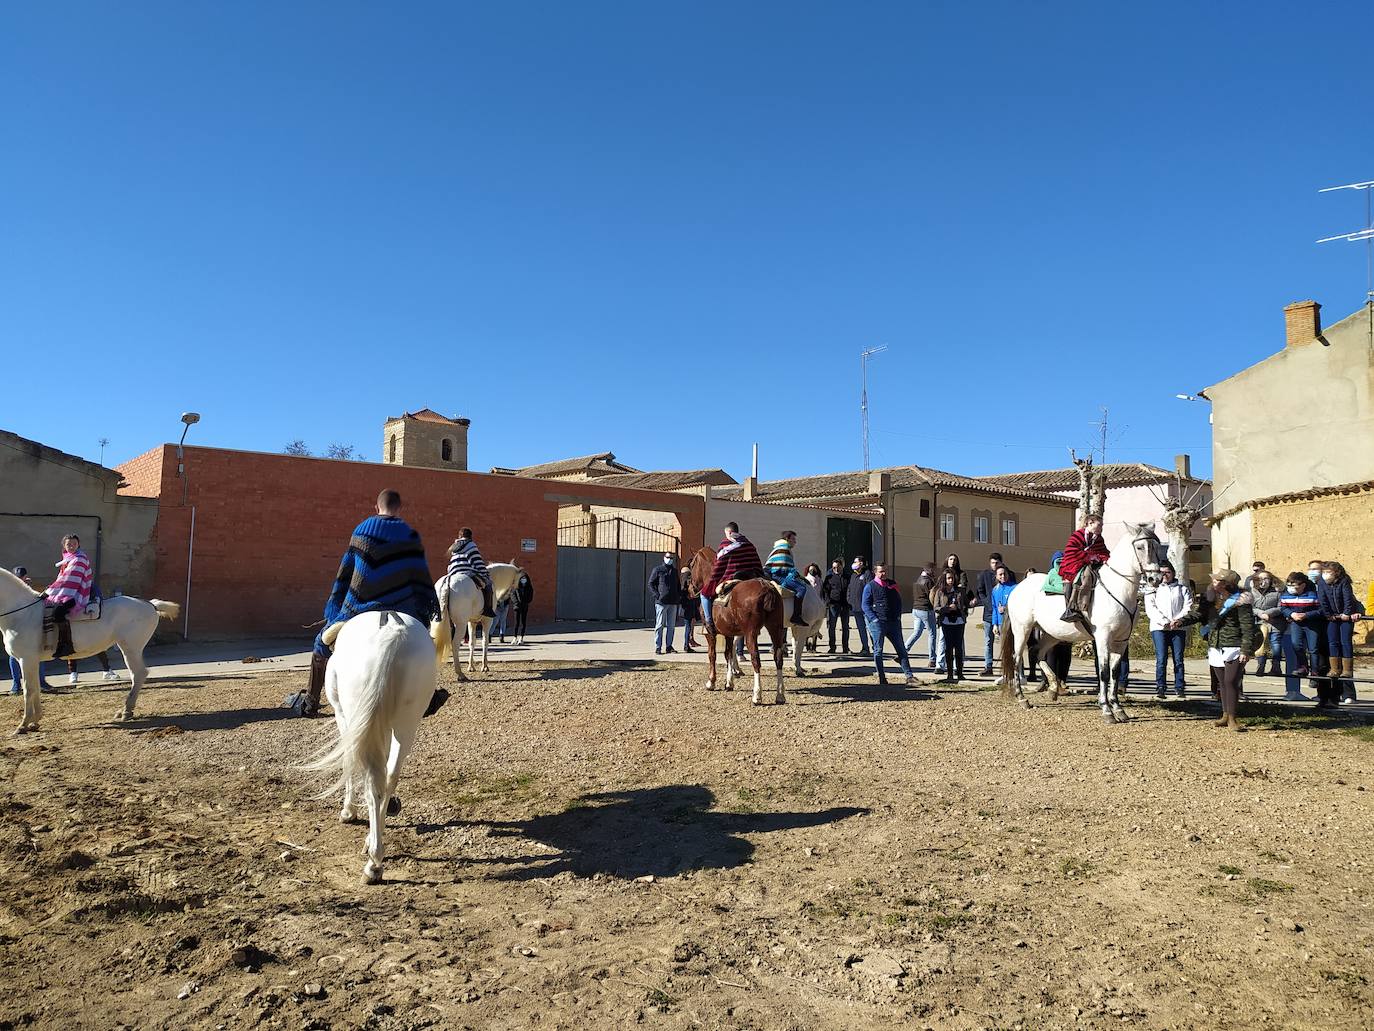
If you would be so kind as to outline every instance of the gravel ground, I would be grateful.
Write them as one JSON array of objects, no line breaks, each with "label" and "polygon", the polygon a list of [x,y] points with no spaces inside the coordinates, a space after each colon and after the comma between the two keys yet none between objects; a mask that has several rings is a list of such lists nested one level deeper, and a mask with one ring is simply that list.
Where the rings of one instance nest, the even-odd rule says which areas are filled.
[{"label": "gravel ground", "polygon": [[699,669],[644,664],[501,664],[427,721],[401,782],[402,814],[391,822],[385,883],[360,885],[362,828],[337,823],[337,800],[323,801],[293,766],[333,737],[333,722],[292,719],[278,706],[299,674],[161,682],[144,691],[139,722],[107,725],[120,696],[93,688],[49,698],[43,733],[8,741],[0,812],[0,937],[10,990],[0,1002],[0,1027],[739,1028],[1370,1027],[1374,921],[1367,884],[1374,835],[1371,727],[1257,706],[1244,735],[1212,729],[1208,704],[1136,704],[1130,725],[1104,727],[1091,700],[1077,696],[1025,711],[990,691],[933,687],[878,689],[857,664],[790,686],[788,706],[749,707],[747,692],[704,693]]}]

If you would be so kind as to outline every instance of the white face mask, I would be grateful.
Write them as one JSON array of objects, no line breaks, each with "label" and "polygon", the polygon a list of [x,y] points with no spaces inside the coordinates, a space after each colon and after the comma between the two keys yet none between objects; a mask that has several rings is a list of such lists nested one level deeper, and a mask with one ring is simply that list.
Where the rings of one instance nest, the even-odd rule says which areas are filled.
[{"label": "white face mask", "polygon": [[1334,581],[1336,575],[1332,572],[1326,571],[1328,572],[1323,572],[1322,577],[1324,581],[1329,583]]},{"label": "white face mask", "polygon": [[675,562],[675,557],[671,555],[665,555],[664,560],[665,564],[671,565]]},{"label": "white face mask", "polygon": [[1287,593],[1292,594],[1299,594],[1301,591],[1301,585],[1287,585],[1286,588]]},{"label": "white face mask", "polygon": [[1321,578],[1321,571],[1316,569],[1310,569],[1308,574],[1310,581],[1311,579],[1314,583]]}]

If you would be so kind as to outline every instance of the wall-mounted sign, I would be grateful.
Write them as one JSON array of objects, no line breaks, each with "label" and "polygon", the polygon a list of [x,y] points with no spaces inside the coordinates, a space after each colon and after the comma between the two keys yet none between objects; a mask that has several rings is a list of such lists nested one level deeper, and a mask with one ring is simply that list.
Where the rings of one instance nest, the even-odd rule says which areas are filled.
[{"label": "wall-mounted sign", "polygon": [[537,540],[532,538],[523,538],[521,541],[521,548],[522,552],[536,552]]}]

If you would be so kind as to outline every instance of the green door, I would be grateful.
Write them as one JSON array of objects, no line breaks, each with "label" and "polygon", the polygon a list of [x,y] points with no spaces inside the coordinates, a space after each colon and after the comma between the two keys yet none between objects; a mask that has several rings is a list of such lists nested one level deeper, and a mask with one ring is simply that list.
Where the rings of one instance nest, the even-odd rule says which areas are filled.
[{"label": "green door", "polygon": [[873,529],[871,521],[840,518],[829,518],[827,522],[827,559],[841,558],[846,568],[855,556],[863,556],[868,565],[872,565],[872,543]]}]

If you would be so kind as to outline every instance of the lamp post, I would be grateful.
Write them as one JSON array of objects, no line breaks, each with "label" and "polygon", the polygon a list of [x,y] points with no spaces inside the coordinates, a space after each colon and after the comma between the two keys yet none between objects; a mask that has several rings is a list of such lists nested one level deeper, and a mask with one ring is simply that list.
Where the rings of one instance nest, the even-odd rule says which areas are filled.
[{"label": "lamp post", "polygon": [[[183,430],[177,446],[178,467],[176,472],[183,482],[182,507],[186,505],[188,493],[188,483],[185,470],[183,445],[189,428],[201,420],[198,412],[184,412],[181,416]],[[196,511],[193,505],[191,509],[188,543],[187,578],[183,614],[184,618],[183,637],[189,641],[189,619],[192,569]]]}]

